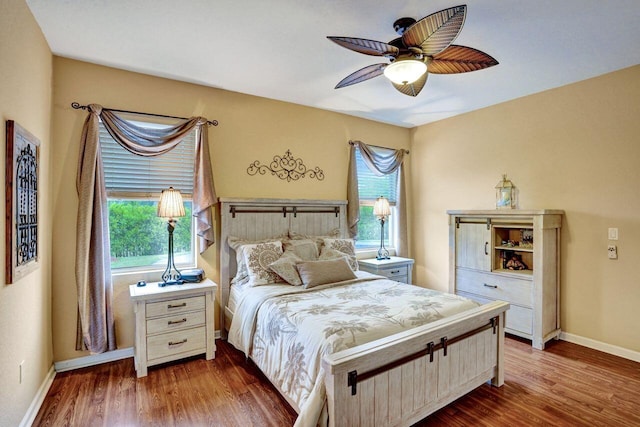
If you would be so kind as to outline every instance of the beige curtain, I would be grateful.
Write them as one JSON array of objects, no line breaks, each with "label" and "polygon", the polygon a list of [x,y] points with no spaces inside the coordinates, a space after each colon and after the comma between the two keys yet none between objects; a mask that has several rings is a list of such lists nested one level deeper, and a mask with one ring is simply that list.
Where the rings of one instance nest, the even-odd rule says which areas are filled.
[{"label": "beige curtain", "polygon": [[77,349],[87,349],[93,353],[99,353],[116,349],[115,331],[112,310],[112,293],[109,232],[107,201],[99,140],[99,121],[101,120],[112,137],[127,150],[140,156],[157,156],[175,148],[185,136],[197,126],[201,129],[197,143],[193,196],[193,213],[197,218],[197,232],[200,239],[200,253],[214,243],[213,216],[211,209],[216,200],[213,183],[207,136],[206,119],[198,117],[185,120],[172,127],[161,129],[149,129],[136,126],[96,104],[90,104],[88,108],[89,114],[85,122],[82,135],[76,184],[79,198],[77,223],[76,280],[78,295],[78,332]]},{"label": "beige curtain", "polygon": [[374,147],[359,141],[350,141],[350,157],[347,194],[348,201],[347,218],[350,236],[353,237],[357,236],[357,230],[359,219],[359,198],[355,150],[359,149],[365,163],[375,174],[380,175],[390,174],[398,170],[398,188],[396,206],[398,217],[398,236],[397,255],[402,256],[408,256],[407,227],[407,217],[405,183],[404,169],[402,165],[406,151],[402,149],[396,150],[383,147]]}]

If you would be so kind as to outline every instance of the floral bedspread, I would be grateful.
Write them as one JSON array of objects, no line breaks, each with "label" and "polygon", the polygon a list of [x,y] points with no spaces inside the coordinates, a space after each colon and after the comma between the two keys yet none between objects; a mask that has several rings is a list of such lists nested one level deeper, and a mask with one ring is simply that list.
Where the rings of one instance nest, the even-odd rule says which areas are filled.
[{"label": "floral bedspread", "polygon": [[301,287],[285,286],[261,286],[252,288],[238,303],[229,333],[229,342],[249,356],[273,383],[292,400],[298,404],[300,411],[296,426],[316,426],[326,397],[321,366],[323,356],[437,320],[478,306],[475,302],[456,296],[401,283],[357,271],[358,279],[306,290]]}]

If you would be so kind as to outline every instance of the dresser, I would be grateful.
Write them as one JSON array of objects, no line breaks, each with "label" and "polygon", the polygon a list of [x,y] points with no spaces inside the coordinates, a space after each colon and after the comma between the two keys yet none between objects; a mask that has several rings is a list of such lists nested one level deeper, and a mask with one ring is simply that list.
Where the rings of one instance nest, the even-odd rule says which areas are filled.
[{"label": "dresser", "polygon": [[149,283],[144,286],[130,285],[130,297],[134,304],[135,320],[135,366],[137,377],[147,376],[147,367],[205,353],[207,361],[215,357],[214,321],[214,303],[217,286],[213,281],[206,279],[201,282],[161,287],[156,283]]},{"label": "dresser", "polygon": [[563,210],[455,210],[447,211],[449,218],[449,291],[483,303],[495,300],[510,302],[510,308],[506,315],[506,332],[531,340],[534,348],[543,349],[548,340],[560,336],[560,294],[559,290],[560,238]]},{"label": "dresser", "polygon": [[384,276],[396,281],[411,284],[412,282],[412,267],[415,260],[407,258],[393,256],[389,258],[391,259],[379,260],[375,258],[358,260],[359,269],[374,274]]}]

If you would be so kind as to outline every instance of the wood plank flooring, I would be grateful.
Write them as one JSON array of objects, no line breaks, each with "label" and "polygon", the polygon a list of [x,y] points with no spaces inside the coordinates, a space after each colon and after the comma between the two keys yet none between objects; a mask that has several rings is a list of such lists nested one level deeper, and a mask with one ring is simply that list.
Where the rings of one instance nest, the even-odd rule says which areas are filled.
[{"label": "wood plank flooring", "polygon": [[[203,357],[150,368],[148,377],[136,379],[132,358],[98,366],[57,374],[33,426],[292,426],[297,415],[253,364],[244,360],[244,356],[225,342],[217,340],[216,360],[206,361]],[[417,424],[422,426],[640,426],[640,364],[562,341],[552,342],[545,351],[532,349],[529,342],[508,337],[505,352],[506,366],[505,385],[500,388],[484,385]]]}]

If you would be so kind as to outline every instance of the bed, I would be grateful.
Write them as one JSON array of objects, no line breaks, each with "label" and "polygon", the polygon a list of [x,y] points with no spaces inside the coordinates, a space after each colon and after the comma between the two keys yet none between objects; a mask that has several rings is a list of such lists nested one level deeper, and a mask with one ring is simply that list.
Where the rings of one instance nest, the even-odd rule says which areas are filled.
[{"label": "bed", "polygon": [[[333,258],[321,262],[297,263],[306,286],[297,286],[269,281],[253,287],[262,280],[256,276],[250,280],[231,282],[238,270],[238,259],[234,249],[272,245],[297,236],[307,239],[325,237],[324,244],[346,238],[346,201],[222,198],[220,207],[221,223],[220,276],[223,335],[237,348],[251,358],[298,413],[297,426],[354,426],[411,425],[489,380],[495,386],[503,385],[504,317],[509,304],[500,301],[479,305],[454,295],[444,294],[350,269],[348,256]],[[329,281],[315,281],[319,271],[341,271]]]}]

